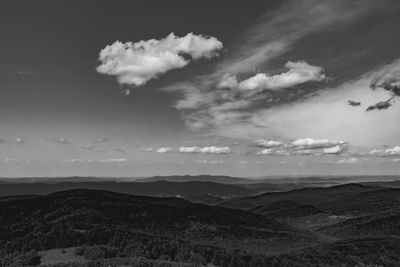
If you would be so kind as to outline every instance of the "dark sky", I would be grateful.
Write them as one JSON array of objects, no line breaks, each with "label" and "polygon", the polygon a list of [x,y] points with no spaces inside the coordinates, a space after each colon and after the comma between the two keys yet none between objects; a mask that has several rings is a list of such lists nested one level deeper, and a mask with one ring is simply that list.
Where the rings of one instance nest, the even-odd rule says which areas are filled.
[{"label": "dark sky", "polygon": [[[342,107],[322,105],[324,103],[339,103],[344,95],[372,101],[383,100],[387,93],[382,90],[376,95],[370,95],[370,88],[365,88],[366,95],[359,96],[360,89],[357,84],[368,84],[366,76],[395,61],[399,56],[400,35],[398,29],[400,25],[399,5],[394,1],[386,1],[382,4],[369,0],[364,4],[359,1],[166,1],[29,1],[1,1],[0,12],[0,137],[0,176],[71,175],[102,175],[129,176],[181,173],[212,173],[248,176],[275,174],[364,173],[399,173],[399,163],[396,157],[361,157],[362,152],[348,152],[357,149],[362,151],[391,149],[399,145],[398,104],[389,110],[375,113],[368,117],[362,112],[350,110],[343,104],[343,114],[334,111]],[[183,68],[173,69],[140,86],[118,83],[114,76],[97,73],[99,51],[116,41],[127,42],[163,38],[172,32],[181,37],[191,32],[217,38],[224,45],[217,58],[194,61]],[[260,93],[273,95],[268,103],[265,97],[246,99],[246,110],[212,113],[222,100],[205,104],[194,111],[178,109],[174,104],[182,98],[181,91],[172,93],[164,88],[178,88],[183,83],[201,86],[200,96],[204,97],[209,92],[215,98],[217,80],[225,74],[234,74],[243,80],[257,73],[278,74],[286,72],[284,65],[290,61],[297,62],[302,60],[308,64],[322,67],[329,79],[307,82],[278,91]],[[287,144],[302,138],[325,139],[350,142],[351,146],[346,153],[323,156],[293,154],[286,156],[257,155],[256,149],[248,144],[259,138],[276,139]],[[230,154],[203,153],[185,154],[176,152],[181,146],[218,147],[230,147]],[[207,128],[195,129],[187,122],[193,119],[207,123]],[[173,153],[155,153],[159,147],[172,147]],[[321,113],[321,106],[332,112],[323,117],[313,117]],[[268,56],[266,51],[272,43],[278,43],[277,48]],[[365,171],[363,163],[373,161],[376,166]],[[359,139],[360,131],[369,132],[363,138]],[[262,53],[258,60],[244,61],[256,57],[257,53]],[[348,117],[341,123],[337,124],[338,117]],[[131,93],[128,97],[122,92],[131,88]],[[356,129],[342,126],[360,124]],[[237,118],[219,119],[232,114]],[[104,142],[93,142],[99,138],[107,138]],[[227,171],[226,164],[236,165]],[[375,124],[387,118],[386,124]],[[337,164],[346,161],[358,164]],[[154,152],[142,152],[150,147]]]}]

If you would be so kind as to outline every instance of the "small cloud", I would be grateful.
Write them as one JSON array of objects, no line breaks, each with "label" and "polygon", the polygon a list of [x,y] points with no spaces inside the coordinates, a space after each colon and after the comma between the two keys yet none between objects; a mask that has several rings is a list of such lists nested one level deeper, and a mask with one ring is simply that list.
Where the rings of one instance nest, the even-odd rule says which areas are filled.
[{"label": "small cloud", "polygon": [[236,77],[227,75],[223,79],[218,85],[219,88],[227,88],[243,90],[274,90],[286,88],[291,87],[308,82],[313,81],[322,81],[326,79],[326,75],[322,73],[323,69],[320,67],[311,65],[304,61],[300,61],[294,62],[290,61],[285,64],[285,66],[289,71],[280,74],[274,75],[270,75],[263,73],[259,73],[255,75],[240,82],[238,82]]},{"label": "small cloud", "polygon": [[16,163],[21,161],[20,159],[12,158],[5,158],[1,161],[4,163]]},{"label": "small cloud", "polygon": [[280,149],[268,148],[266,148],[259,151],[255,154],[258,155],[263,155],[280,156],[288,156],[292,154],[289,151]]},{"label": "small cloud", "polygon": [[127,162],[127,159],[123,158],[113,158],[109,159],[101,159],[96,162],[105,163],[120,163]]},{"label": "small cloud", "polygon": [[17,73],[19,75],[28,75],[32,74],[32,71],[28,70],[18,70]]},{"label": "small cloud", "polygon": [[400,156],[400,146],[394,146],[396,147],[385,149],[375,149],[370,151],[369,154],[375,156],[387,157],[390,156]]},{"label": "small cloud", "polygon": [[82,148],[81,149],[89,151],[95,151],[99,153],[103,153],[107,151],[100,149],[95,145],[84,145],[80,147]]},{"label": "small cloud", "polygon": [[62,162],[67,163],[86,163],[93,162],[93,160],[87,159],[73,158],[75,159],[66,159],[62,160]]},{"label": "small cloud", "polygon": [[13,142],[11,143],[18,144],[22,144],[27,142],[23,139],[21,138],[16,138],[10,142]]},{"label": "small cloud", "polygon": [[215,146],[205,147],[192,146],[190,147],[180,147],[178,151],[178,152],[183,153],[195,153],[214,154],[230,154],[231,152],[230,148],[228,147],[219,147]]},{"label": "small cloud", "polygon": [[127,153],[124,149],[118,148],[114,149],[115,152],[123,153]]},{"label": "small cloud", "polygon": [[99,138],[95,140],[94,139],[94,143],[98,143],[96,144],[100,143],[104,143],[110,141],[110,139],[108,138]]},{"label": "small cloud", "polygon": [[203,164],[213,164],[211,165],[218,164],[224,164],[224,160],[197,160],[196,163]]},{"label": "small cloud", "polygon": [[337,145],[337,146],[326,148],[325,147],[322,151],[323,154],[339,154],[343,152],[344,152],[345,148],[341,145]]},{"label": "small cloud", "polygon": [[70,144],[70,141],[68,139],[64,138],[51,138],[46,140],[52,141],[58,144]]},{"label": "small cloud", "polygon": [[352,157],[351,158],[341,159],[337,161],[337,164],[354,164],[360,162],[360,160],[358,158]]},{"label": "small cloud", "polygon": [[161,147],[157,149],[156,152],[157,153],[165,154],[170,153],[174,152],[172,151],[174,150],[170,147]]},{"label": "small cloud", "polygon": [[400,60],[395,60],[394,62],[386,66],[381,73],[377,74],[371,81],[370,85],[371,89],[376,90],[377,88],[381,88],[390,92],[394,95],[396,96],[400,96]]},{"label": "small cloud", "polygon": [[84,145],[80,147],[85,150],[89,150],[94,151],[92,150],[97,150],[97,146],[95,145]]},{"label": "small cloud", "polygon": [[298,150],[309,149],[320,149],[334,147],[339,145],[343,145],[347,144],[347,142],[341,141],[332,141],[325,139],[324,139],[302,138],[304,139],[298,139],[292,142],[291,145],[294,149]]},{"label": "small cloud", "polygon": [[260,139],[255,141],[254,140],[254,144],[258,147],[263,148],[272,148],[282,146],[283,144],[282,142],[273,140],[268,140]]},{"label": "small cloud", "polygon": [[101,159],[96,160],[90,159],[74,158],[76,159],[66,159],[61,162],[68,163],[122,163],[127,162],[127,159],[123,158],[119,158]]},{"label": "small cloud", "polygon": [[145,147],[147,148],[142,148],[141,151],[144,152],[152,152],[155,150],[151,147]]},{"label": "small cloud", "polygon": [[368,109],[367,107],[366,111],[379,110],[385,110],[392,106],[392,103],[393,97],[392,97],[387,100],[378,102],[376,104],[368,106]]}]

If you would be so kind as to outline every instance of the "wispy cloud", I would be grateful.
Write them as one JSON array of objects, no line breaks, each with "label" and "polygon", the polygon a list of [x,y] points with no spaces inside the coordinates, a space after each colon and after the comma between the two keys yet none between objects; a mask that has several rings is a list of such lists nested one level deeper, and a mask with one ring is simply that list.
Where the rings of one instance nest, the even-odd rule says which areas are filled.
[{"label": "wispy cloud", "polygon": [[256,147],[264,148],[261,150],[256,152],[256,155],[286,156],[295,155],[307,155],[320,156],[332,154],[341,154],[347,151],[347,142],[341,141],[332,141],[325,139],[302,138],[293,141],[289,143],[285,143],[271,140],[267,141],[262,139],[255,141]]},{"label": "wispy cloud", "polygon": [[23,139],[19,137],[14,139],[11,141],[11,142],[15,144],[22,144],[27,142]]},{"label": "wispy cloud", "polygon": [[99,153],[103,153],[106,151],[101,149],[96,145],[90,144],[92,145],[84,145],[80,147],[81,149],[89,151],[94,151]]},{"label": "wispy cloud", "polygon": [[220,63],[215,74],[220,75],[224,73],[234,74],[251,72],[265,64],[272,59],[290,50],[293,44],[304,36],[333,27],[339,27],[357,19],[373,7],[373,1],[354,1],[350,4],[349,2],[344,0],[332,1],[320,1],[316,0],[296,1],[292,0],[285,3],[278,9],[272,12],[268,12],[260,18],[256,24],[251,29],[244,33],[229,57]]},{"label": "wispy cloud", "polygon": [[123,163],[127,162],[127,159],[123,158],[119,158],[101,159],[88,159],[78,158],[75,158],[71,159],[65,159],[61,162],[68,163]]},{"label": "wispy cloud", "polygon": [[359,163],[360,161],[360,159],[353,157],[349,158],[347,158],[338,160],[337,163],[340,164],[352,164]]},{"label": "wispy cloud", "polygon": [[231,149],[228,147],[219,147],[215,146],[205,147],[192,146],[190,147],[180,147],[178,150],[178,152],[183,153],[195,153],[214,154],[229,154],[231,153]]},{"label": "wispy cloud", "polygon": [[98,143],[96,144],[108,142],[111,140],[108,138],[99,138],[95,140],[94,139],[94,143]]},{"label": "wispy cloud", "polygon": [[68,139],[64,138],[53,138],[55,137],[46,139],[47,140],[54,142],[58,144],[71,144],[71,143]]},{"label": "wispy cloud", "polygon": [[280,74],[273,75],[269,75],[264,73],[259,73],[253,76],[239,82],[236,76],[225,76],[222,80],[218,85],[219,88],[227,88],[241,90],[255,90],[259,91],[266,90],[277,90],[281,89],[295,86],[301,84],[313,81],[322,81],[326,79],[326,75],[322,73],[323,69],[320,67],[311,65],[304,61],[300,61],[296,62],[289,61],[285,66],[289,70]]},{"label": "wispy cloud", "polygon": [[271,140],[259,139],[255,141],[254,142],[255,146],[263,148],[270,148],[279,147],[283,145],[284,145],[284,143],[280,141]]},{"label": "wispy cloud", "polygon": [[325,139],[324,139],[302,138],[304,139],[298,139],[292,142],[291,145],[294,149],[299,150],[310,149],[314,149],[329,148],[341,146],[346,144],[346,142],[342,141],[332,141]]},{"label": "wispy cloud", "polygon": [[384,157],[393,156],[400,156],[400,146],[394,146],[393,148],[381,149],[375,149],[370,151],[369,154],[375,156],[380,156]]},{"label": "wispy cloud", "polygon": [[127,153],[124,149],[118,148],[117,148],[113,150],[116,152],[121,153]]}]

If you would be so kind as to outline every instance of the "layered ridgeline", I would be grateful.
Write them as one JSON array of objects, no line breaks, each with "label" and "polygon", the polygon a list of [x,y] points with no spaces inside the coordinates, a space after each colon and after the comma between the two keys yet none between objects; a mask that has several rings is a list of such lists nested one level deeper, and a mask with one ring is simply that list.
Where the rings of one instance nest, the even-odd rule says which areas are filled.
[{"label": "layered ridgeline", "polygon": [[105,190],[113,192],[137,195],[160,197],[176,197],[185,199],[192,202],[215,205],[219,204],[228,200],[241,198],[249,196],[254,196],[268,192],[281,192],[296,189],[315,187],[325,187],[353,182],[361,182],[368,185],[381,186],[400,187],[400,183],[396,180],[397,176],[386,176],[324,177],[276,177],[242,178],[226,176],[217,176],[205,175],[191,176],[188,175],[184,176],[157,176],[145,178],[67,177],[4,178],[0,178],[0,196],[33,195],[44,195],[61,191],[77,189],[84,189]]},{"label": "layered ridgeline", "polygon": [[[265,193],[255,196],[238,197],[227,199],[217,205],[196,204],[180,198],[136,196],[100,190],[77,189],[39,196],[12,196],[0,198],[0,251],[3,265],[10,266],[34,265],[40,263],[49,266],[236,266],[366,266],[396,266],[400,264],[400,189],[356,184],[349,184],[341,186],[309,188],[280,192]],[[67,261],[75,262],[68,265]]]}]

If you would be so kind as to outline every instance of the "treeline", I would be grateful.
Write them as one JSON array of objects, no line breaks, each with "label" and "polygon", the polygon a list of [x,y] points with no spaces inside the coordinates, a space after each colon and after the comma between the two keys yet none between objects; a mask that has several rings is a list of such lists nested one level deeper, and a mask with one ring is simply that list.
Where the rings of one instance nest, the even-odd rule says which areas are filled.
[{"label": "treeline", "polygon": [[[361,267],[400,266],[400,240],[395,238],[367,239],[333,243],[322,246],[309,248],[273,256],[254,255],[239,251],[230,251],[215,247],[188,244],[184,242],[176,241],[165,242],[153,240],[145,246],[137,240],[128,240],[125,244],[121,242],[119,248],[108,245],[86,245],[75,248],[75,253],[86,258],[86,262],[77,262],[53,264],[45,267],[81,267],[138,266],[142,267],[153,266],[173,267],[180,266],[184,267],[201,266],[244,267],[262,267],[327,266]],[[30,251],[22,254],[14,254],[7,263],[3,257],[3,263],[7,266],[15,267],[20,266],[35,266],[41,262],[36,251]]]}]

